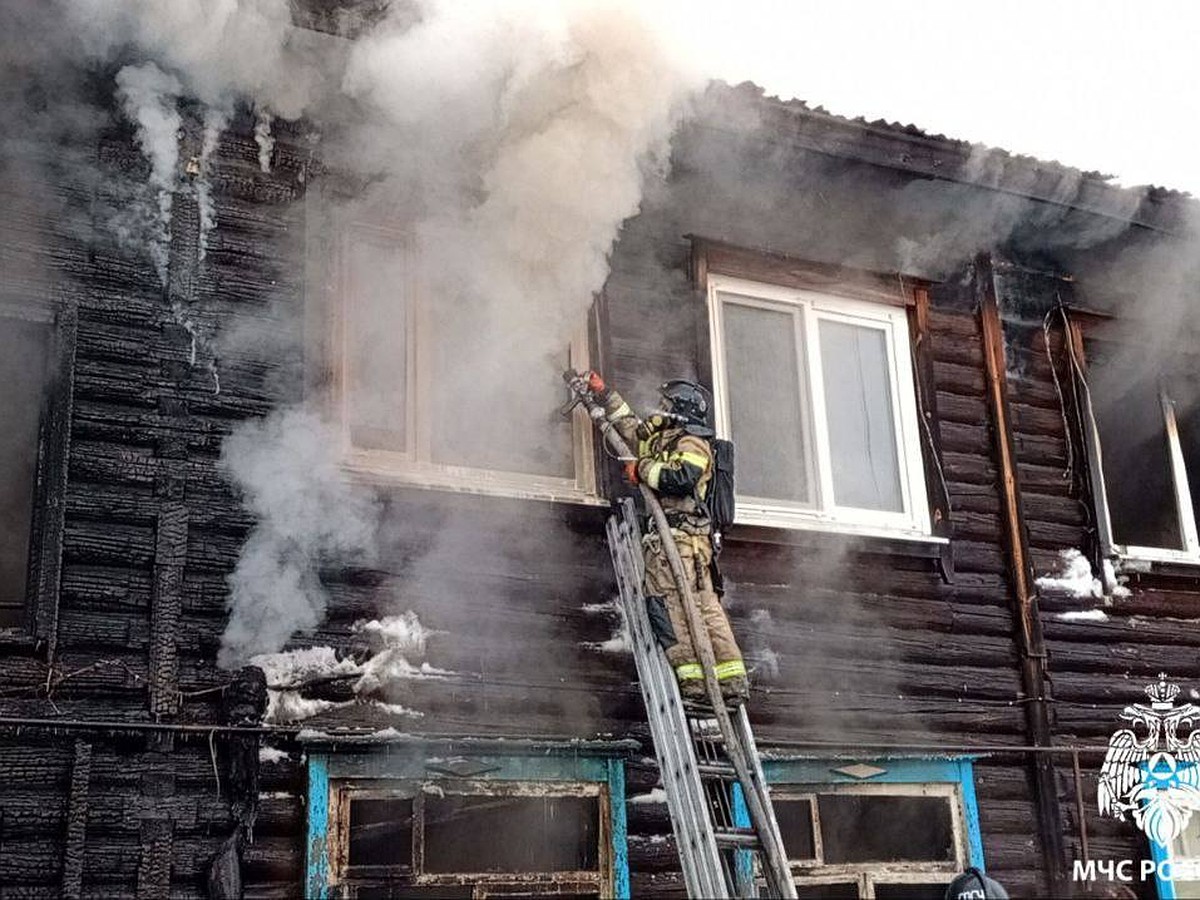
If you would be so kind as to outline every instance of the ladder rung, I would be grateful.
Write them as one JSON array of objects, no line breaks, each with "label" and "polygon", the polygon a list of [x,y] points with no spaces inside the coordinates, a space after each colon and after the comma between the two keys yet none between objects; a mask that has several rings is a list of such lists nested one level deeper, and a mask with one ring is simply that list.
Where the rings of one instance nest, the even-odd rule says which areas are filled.
[{"label": "ladder rung", "polygon": [[697,763],[697,770],[702,777],[719,778],[727,780],[735,780],[737,777],[736,771],[730,763]]},{"label": "ladder rung", "polygon": [[755,848],[761,845],[758,836],[752,829],[736,828],[714,828],[714,836],[718,846],[746,848]]}]

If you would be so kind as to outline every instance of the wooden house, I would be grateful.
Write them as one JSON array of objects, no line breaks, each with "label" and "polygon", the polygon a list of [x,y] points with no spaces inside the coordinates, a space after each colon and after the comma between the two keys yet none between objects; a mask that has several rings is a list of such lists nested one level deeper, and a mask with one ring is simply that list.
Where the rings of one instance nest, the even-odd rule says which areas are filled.
[{"label": "wooden house", "polygon": [[[335,210],[340,183],[302,127],[282,122],[265,172],[251,115],[233,119],[210,160],[215,226],[204,234],[196,191],[175,194],[162,283],[149,256],[121,246],[102,215],[145,179],[146,163],[126,124],[109,126],[92,146],[22,149],[46,167],[9,166],[0,188],[0,375],[6,387],[0,466],[0,896],[219,896],[240,889],[247,897],[681,896],[683,889],[631,657],[624,651],[604,528],[609,502],[626,488],[579,422],[554,425],[558,449],[534,466],[477,459],[437,426],[439,407],[420,396],[421,372],[395,362],[396,406],[382,416],[351,401],[356,360],[405,348],[430,358],[429,298],[404,281],[405,237],[384,222]],[[1077,864],[1151,858],[1138,827],[1099,814],[1095,787],[1109,736],[1161,671],[1195,697],[1200,581],[1192,380],[1194,201],[1166,191],[1116,188],[1099,176],[886,123],[849,120],[744,87],[713,86],[672,140],[671,173],[647,187],[640,213],[625,223],[571,359],[597,367],[639,407],[670,377],[696,378],[714,389],[717,427],[737,440],[741,520],[722,552],[731,618],[754,671],[751,713],[803,897],[934,897],[958,870],[979,864],[1019,897],[1130,891],[1147,898],[1185,885],[1081,877]],[[378,498],[388,537],[373,560],[320,568],[329,602],[318,623],[257,669],[217,666],[233,571],[257,520],[221,463],[222,443],[239,424],[300,403],[322,412],[343,434],[346,476]],[[360,246],[396,252],[395,318],[362,317]],[[180,166],[201,152],[200,113],[181,104]],[[1194,827],[1172,849],[1187,857]]]}]

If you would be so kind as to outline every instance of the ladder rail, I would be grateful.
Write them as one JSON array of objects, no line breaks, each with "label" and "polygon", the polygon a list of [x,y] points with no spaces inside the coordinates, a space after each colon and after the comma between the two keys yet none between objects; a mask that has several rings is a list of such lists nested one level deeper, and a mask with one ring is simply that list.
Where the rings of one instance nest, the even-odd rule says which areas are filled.
[{"label": "ladder rail", "polygon": [[[654,493],[645,484],[639,484],[642,495],[658,530],[660,541],[680,593],[691,638],[702,668],[708,696],[721,732],[726,738],[726,753],[743,785],[746,803],[752,821],[761,838],[764,861],[764,875],[776,895],[785,898],[796,898],[796,892],[783,843],[773,816],[768,814],[770,800],[764,786],[756,778],[746,749],[735,731],[715,674],[715,656],[679,553],[664,512]],[[607,432],[610,438],[621,439],[611,429]],[[621,448],[627,456],[628,449],[621,440]]]},{"label": "ladder rail", "polygon": [[[700,772],[690,730],[681,736],[680,729],[667,726],[663,719],[669,711],[683,718],[683,708],[674,674],[651,632],[642,589],[643,563],[639,528],[631,500],[625,498],[619,504],[620,517],[609,518],[608,534],[626,619],[635,648],[641,686],[664,783],[689,895],[700,897],[729,897],[731,883],[739,895],[747,895],[745,872],[728,881],[727,862],[718,850],[703,789],[698,796],[678,786],[677,780],[694,772],[698,784]],[[744,706],[732,718],[720,697],[718,686],[719,710],[714,703],[713,715],[725,744],[725,755],[742,787],[741,798],[759,839],[765,877],[775,896],[787,897],[797,896]],[[688,825],[699,826],[699,835],[688,833]],[[659,703],[659,697],[669,698],[668,709]],[[701,631],[706,644],[708,632]]]},{"label": "ladder rail", "polygon": [[[651,517],[682,601],[686,624],[702,670],[706,691],[725,744],[725,755],[734,768],[753,827],[759,839],[763,873],[773,895],[795,899],[797,893],[744,708],[737,714],[745,723],[745,733],[735,728],[716,677],[714,652],[665,513],[654,492],[643,483],[638,486]],[[682,718],[682,703],[675,680],[662,653],[638,639],[639,680],[650,674],[655,683],[641,685],[650,720],[661,718],[658,735],[650,724],[662,765],[659,737],[668,742],[670,760],[683,761],[681,772],[664,772],[664,783],[675,782],[679,796],[673,810],[670,806],[671,789],[667,796],[681,856],[691,853],[694,834],[688,831],[688,822],[700,826],[700,851],[707,853],[712,827],[708,809],[701,807],[694,819],[683,795],[692,793],[681,788],[688,781],[701,784],[690,733],[685,751],[673,742],[672,733],[681,731],[666,726],[668,714],[676,709]],[[630,625],[650,629],[641,587],[642,562],[628,559],[641,553],[640,540],[636,549],[629,548],[634,536],[641,534],[629,498],[620,500],[620,522],[609,533],[615,566],[625,574],[621,592]],[[578,402],[582,402],[610,447],[623,459],[633,458],[624,439],[606,419],[604,410],[584,387],[581,376],[570,372],[564,374]],[[707,867],[697,853],[697,881],[713,882],[699,870],[722,873],[725,860],[718,852],[715,868]],[[691,896],[729,896],[723,873],[720,892],[688,889]],[[662,708],[656,701],[666,697]],[[700,803],[706,802],[701,788]]]},{"label": "ladder rail", "polygon": [[643,562],[637,521],[626,514],[621,523],[614,517],[609,519],[607,530],[625,616],[639,672],[639,683],[657,756],[685,882],[690,896],[728,898],[729,892],[720,873],[720,856],[711,822],[707,813],[695,752],[690,737],[677,726],[684,721],[682,703],[673,673],[659,649],[650,626],[642,588]]}]

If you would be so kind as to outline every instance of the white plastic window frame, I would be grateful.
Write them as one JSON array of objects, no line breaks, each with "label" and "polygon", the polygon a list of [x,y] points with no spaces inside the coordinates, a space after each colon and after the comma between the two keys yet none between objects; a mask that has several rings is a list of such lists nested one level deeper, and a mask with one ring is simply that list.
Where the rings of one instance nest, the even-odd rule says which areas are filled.
[{"label": "white plastic window frame", "polygon": [[[858,534],[866,536],[930,538],[931,531],[906,307],[847,298],[805,289],[790,288],[715,274],[708,276],[707,289],[717,433],[731,438],[731,415],[725,355],[724,306],[731,304],[791,311],[799,320],[803,337],[803,358],[797,361],[809,389],[797,384],[797,393],[805,407],[813,450],[809,464],[815,476],[816,496],[814,505],[739,495],[737,499],[737,523]],[[838,506],[833,501],[832,471],[817,323],[823,319],[879,329],[885,336],[903,511],[893,512]]]},{"label": "white plastic window frame", "polygon": [[[572,417],[573,478],[504,471],[439,463],[432,459],[430,434],[432,403],[428,386],[431,375],[425,369],[420,335],[429,331],[421,286],[415,277],[407,278],[401,287],[411,301],[407,311],[407,370],[405,379],[406,445],[404,449],[357,448],[352,441],[348,386],[352,353],[346,308],[349,298],[344,248],[357,231],[394,245],[397,253],[412,254],[411,241],[404,231],[363,223],[346,224],[336,253],[335,326],[334,402],[341,428],[342,458],[347,469],[366,478],[426,488],[525,499],[547,500],[592,505],[608,505],[598,493],[594,466],[592,425],[585,412],[577,407]],[[572,337],[569,347],[569,365],[576,370],[589,369],[587,327],[582,325]]]},{"label": "white plastic window frame", "polygon": [[1180,442],[1174,404],[1166,392],[1161,390],[1159,395],[1168,447],[1179,528],[1184,544],[1183,549],[1120,544],[1114,540],[1104,472],[1102,443],[1094,417],[1089,412],[1087,426],[1092,470],[1095,476],[1093,489],[1098,510],[1102,554],[1119,561],[1200,564],[1200,541],[1185,463]]},{"label": "white plastic window frame", "polygon": [[[968,865],[967,832],[960,786],[952,783],[909,783],[794,785],[772,784],[772,797],[777,800],[811,800],[815,853],[812,859],[788,860],[797,886],[812,886],[857,883],[860,898],[874,898],[876,884],[929,883],[948,883]],[[820,831],[820,815],[817,800],[819,795],[844,794],[895,797],[944,797],[950,810],[955,854],[954,861],[936,862],[928,861],[825,864]]]}]

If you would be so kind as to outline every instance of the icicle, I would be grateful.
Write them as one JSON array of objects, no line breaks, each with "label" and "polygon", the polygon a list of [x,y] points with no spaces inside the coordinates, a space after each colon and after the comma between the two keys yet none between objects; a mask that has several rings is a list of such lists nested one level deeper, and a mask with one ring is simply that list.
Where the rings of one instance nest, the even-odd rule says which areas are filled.
[{"label": "icicle", "polygon": [[271,133],[273,117],[270,113],[260,109],[254,130],[255,140],[259,147],[258,159],[261,170],[265,173],[271,173],[271,162],[275,141]]}]

